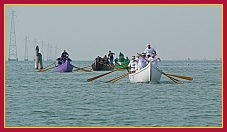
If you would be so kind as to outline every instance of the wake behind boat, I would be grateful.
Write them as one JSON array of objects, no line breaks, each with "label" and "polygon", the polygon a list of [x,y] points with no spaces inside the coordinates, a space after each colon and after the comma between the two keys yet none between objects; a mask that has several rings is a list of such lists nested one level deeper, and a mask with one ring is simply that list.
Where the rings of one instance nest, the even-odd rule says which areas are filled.
[{"label": "wake behind boat", "polygon": [[162,71],[159,69],[153,66],[152,63],[149,63],[147,66],[140,70],[138,70],[134,73],[129,74],[129,78],[130,82],[134,83],[139,82],[160,82],[161,74],[162,76]]}]

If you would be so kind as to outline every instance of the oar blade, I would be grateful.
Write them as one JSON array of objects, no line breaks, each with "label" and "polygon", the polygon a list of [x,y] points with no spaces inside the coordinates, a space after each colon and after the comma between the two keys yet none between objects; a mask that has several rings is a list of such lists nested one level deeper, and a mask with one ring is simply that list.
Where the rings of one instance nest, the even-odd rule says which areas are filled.
[{"label": "oar blade", "polygon": [[171,79],[174,83],[180,83],[180,81],[168,75],[166,75],[167,77]]},{"label": "oar blade", "polygon": [[91,72],[91,70],[81,69],[86,72]]},{"label": "oar blade", "polygon": [[167,75],[176,77],[187,80],[191,80],[190,81],[194,79],[191,77],[178,75],[172,74],[167,74]]},{"label": "oar blade", "polygon": [[174,78],[163,72],[161,73],[163,74],[167,77],[171,79],[172,81],[176,83],[180,83],[180,81]]},{"label": "oar blade", "polygon": [[41,69],[37,72],[42,72],[55,68],[56,66],[53,67],[45,69]]}]

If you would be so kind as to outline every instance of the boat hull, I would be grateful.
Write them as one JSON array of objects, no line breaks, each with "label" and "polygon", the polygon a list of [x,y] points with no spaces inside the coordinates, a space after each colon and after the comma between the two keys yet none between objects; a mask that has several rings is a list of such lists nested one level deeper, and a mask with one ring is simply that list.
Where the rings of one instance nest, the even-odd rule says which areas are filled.
[{"label": "boat hull", "polygon": [[56,66],[56,71],[59,72],[72,72],[73,68],[73,66],[70,62],[66,61],[66,62],[61,65],[60,64],[57,68]]},{"label": "boat hull", "polygon": [[95,61],[94,62],[92,65],[92,69],[95,71],[106,71],[113,70],[114,69],[114,65],[107,64],[103,64]]},{"label": "boat hull", "polygon": [[130,63],[125,63],[121,65],[115,65],[114,68],[117,69],[127,69],[128,68],[128,64]]},{"label": "boat hull", "polygon": [[152,63],[149,63],[147,66],[140,70],[135,72],[136,73],[129,74],[129,78],[130,82],[134,83],[141,82],[160,82],[161,74],[162,76],[162,71],[159,69],[153,66]]}]

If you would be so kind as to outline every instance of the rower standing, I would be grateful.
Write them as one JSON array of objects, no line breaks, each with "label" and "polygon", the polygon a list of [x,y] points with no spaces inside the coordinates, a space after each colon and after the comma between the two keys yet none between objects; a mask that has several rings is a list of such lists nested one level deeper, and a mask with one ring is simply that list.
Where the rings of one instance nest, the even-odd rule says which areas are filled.
[{"label": "rower standing", "polygon": [[124,55],[121,51],[119,54],[119,58],[118,61],[119,59],[119,63],[121,66],[124,62],[125,58],[124,59]]},{"label": "rower standing", "polygon": [[64,50],[61,55],[62,56],[56,59],[58,63],[58,65],[60,65],[66,62],[66,61],[70,62],[73,61],[69,58],[69,54],[65,51],[67,50]]},{"label": "rower standing", "polygon": [[112,56],[116,53],[112,53],[110,50],[108,55],[110,62],[110,64],[113,64],[114,57]]},{"label": "rower standing", "polygon": [[66,51],[65,49],[62,53],[61,57],[65,57],[70,55],[66,52]]},{"label": "rower standing", "polygon": [[151,47],[150,42],[149,44],[148,42],[147,47],[144,51],[145,54],[146,52],[146,57],[149,53],[150,57],[155,50],[154,49],[154,48]]}]

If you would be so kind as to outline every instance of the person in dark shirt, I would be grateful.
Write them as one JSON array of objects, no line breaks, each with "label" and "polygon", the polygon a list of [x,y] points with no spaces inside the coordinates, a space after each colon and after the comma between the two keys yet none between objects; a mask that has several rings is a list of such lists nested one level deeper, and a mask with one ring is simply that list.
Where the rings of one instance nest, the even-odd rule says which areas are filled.
[{"label": "person in dark shirt", "polygon": [[65,57],[70,55],[64,50],[62,53],[61,57]]},{"label": "person in dark shirt", "polygon": [[60,57],[56,59],[56,60],[58,64],[58,66],[62,64],[62,57]]},{"label": "person in dark shirt", "polygon": [[110,62],[110,64],[113,64],[114,57],[112,56],[116,53],[112,53],[110,50],[108,55]]}]

